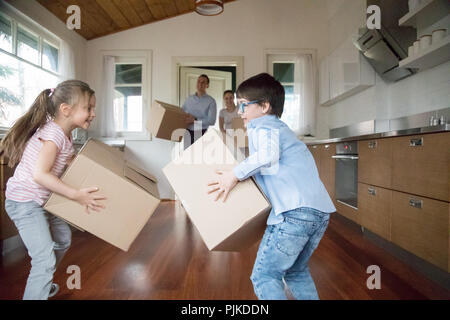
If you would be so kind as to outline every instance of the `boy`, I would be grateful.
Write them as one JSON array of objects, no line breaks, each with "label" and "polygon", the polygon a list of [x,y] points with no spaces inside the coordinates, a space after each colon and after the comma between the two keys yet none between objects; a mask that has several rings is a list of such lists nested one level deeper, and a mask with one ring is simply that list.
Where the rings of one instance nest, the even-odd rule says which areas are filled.
[{"label": "boy", "polygon": [[319,177],[313,157],[304,143],[297,139],[295,133],[280,120],[283,110],[285,96],[284,89],[280,83],[267,73],[262,73],[242,82],[237,91],[239,113],[247,127],[250,156],[230,171],[218,171],[218,177],[208,185],[212,186],[208,193],[218,192],[216,200],[223,196],[223,201],[238,182],[253,176],[272,204],[272,209],[268,218],[266,231],[261,241],[251,277],[255,292],[259,299],[285,299],[283,279],[296,299],[318,299],[317,290],[308,268],[308,260],[318,245],[328,225],[330,213],[337,211]]}]

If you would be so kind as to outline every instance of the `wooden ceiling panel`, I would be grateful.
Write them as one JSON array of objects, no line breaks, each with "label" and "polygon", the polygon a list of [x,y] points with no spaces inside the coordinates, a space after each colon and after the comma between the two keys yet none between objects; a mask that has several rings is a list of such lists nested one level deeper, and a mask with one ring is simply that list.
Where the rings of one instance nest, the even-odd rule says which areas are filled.
[{"label": "wooden ceiling panel", "polygon": [[[195,7],[195,0],[33,0],[38,2],[65,23],[69,16],[66,12],[67,7],[71,5],[78,5],[81,10],[81,30],[74,30],[88,40],[103,36],[128,29],[146,24],[155,22],[194,11]],[[237,0],[224,0],[224,3],[232,2]]]},{"label": "wooden ceiling panel", "polygon": [[169,17],[179,15],[180,13],[178,10],[174,0],[160,0],[161,3],[168,18]]},{"label": "wooden ceiling panel", "polygon": [[155,21],[155,19],[152,15],[147,6],[145,2],[145,0],[128,0],[130,4],[135,10],[137,14],[138,14],[143,22],[143,24],[146,24]]},{"label": "wooden ceiling panel", "polygon": [[106,12],[108,13],[108,14],[115,23],[115,24],[119,26],[120,29],[126,29],[131,27],[131,25],[125,17],[112,0],[95,0],[98,5]]},{"label": "wooden ceiling panel", "polygon": [[190,11],[189,5],[187,1],[185,0],[175,0],[175,4],[177,8],[179,14],[185,13]]},{"label": "wooden ceiling panel", "polygon": [[162,20],[166,18],[167,18],[167,16],[162,5],[159,0],[145,0],[148,7],[150,11],[157,21],[158,20]]},{"label": "wooden ceiling panel", "polygon": [[140,26],[144,23],[136,12],[132,5],[130,4],[128,0],[113,0],[113,2],[130,24],[134,27]]}]

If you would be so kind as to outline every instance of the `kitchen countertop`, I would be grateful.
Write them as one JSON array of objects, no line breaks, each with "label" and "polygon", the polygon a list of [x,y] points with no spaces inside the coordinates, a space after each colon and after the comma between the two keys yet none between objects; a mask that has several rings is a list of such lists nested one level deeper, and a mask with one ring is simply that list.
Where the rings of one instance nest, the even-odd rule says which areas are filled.
[{"label": "kitchen countertop", "polygon": [[402,136],[421,134],[435,133],[442,132],[446,132],[450,131],[450,123],[443,125],[431,126],[415,128],[400,130],[396,130],[385,132],[369,134],[357,136],[341,138],[326,139],[320,140],[316,140],[302,141],[307,145],[314,145],[319,144],[334,143],[351,141],[368,140],[384,138]]}]

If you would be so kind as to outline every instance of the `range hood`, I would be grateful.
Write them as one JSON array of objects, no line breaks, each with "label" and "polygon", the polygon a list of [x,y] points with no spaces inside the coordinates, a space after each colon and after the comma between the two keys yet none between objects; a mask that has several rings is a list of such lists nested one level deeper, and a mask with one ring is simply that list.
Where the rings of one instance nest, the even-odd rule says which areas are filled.
[{"label": "range hood", "polygon": [[399,27],[398,20],[408,12],[408,0],[367,0],[367,6],[376,5],[380,7],[381,11],[381,29],[377,29],[371,30],[365,27],[359,30],[359,36],[354,42],[355,45],[362,53],[375,70],[384,80],[393,82],[404,78],[414,73],[414,70],[406,68],[399,68],[399,61],[407,57],[408,46],[411,46],[416,39],[416,29],[409,27]]}]

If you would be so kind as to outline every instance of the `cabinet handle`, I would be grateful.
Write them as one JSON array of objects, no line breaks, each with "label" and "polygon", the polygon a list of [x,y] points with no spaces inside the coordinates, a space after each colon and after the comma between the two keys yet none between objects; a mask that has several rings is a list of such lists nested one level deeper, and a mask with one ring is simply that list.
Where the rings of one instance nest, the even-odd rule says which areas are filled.
[{"label": "cabinet handle", "polygon": [[410,139],[410,146],[414,147],[418,146],[422,146],[423,144],[423,137],[421,138]]},{"label": "cabinet handle", "polygon": [[409,205],[415,208],[422,209],[423,207],[423,200],[412,199],[412,197],[409,201]]},{"label": "cabinet handle", "polygon": [[376,196],[376,189],[375,189],[371,187],[368,188],[368,193],[371,195]]},{"label": "cabinet handle", "polygon": [[369,142],[368,143],[368,147],[369,149],[373,149],[377,147],[377,141],[371,141]]}]

